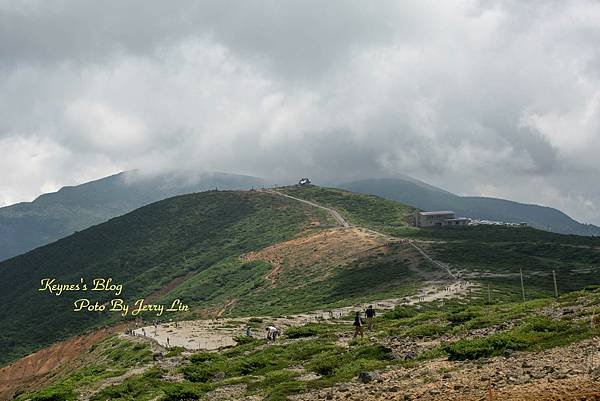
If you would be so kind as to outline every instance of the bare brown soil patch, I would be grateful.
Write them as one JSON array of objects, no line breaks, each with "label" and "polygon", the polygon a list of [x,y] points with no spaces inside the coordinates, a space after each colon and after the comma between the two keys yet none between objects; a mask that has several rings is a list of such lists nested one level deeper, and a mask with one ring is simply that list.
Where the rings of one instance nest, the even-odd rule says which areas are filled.
[{"label": "bare brown soil patch", "polygon": [[260,250],[243,255],[246,261],[254,261],[259,260],[268,262],[274,267],[265,278],[270,281],[272,286],[276,285],[277,281],[283,270],[289,270],[306,268],[310,266],[325,263],[331,266],[337,266],[349,263],[364,255],[368,251],[386,245],[386,238],[372,232],[356,227],[348,228],[332,228],[309,235],[273,245]]},{"label": "bare brown soil patch", "polygon": [[88,334],[75,337],[59,342],[16,361],[0,369],[0,401],[11,399],[15,391],[23,391],[38,388],[46,383],[53,377],[68,368],[73,369],[72,363],[82,352],[114,333],[125,330],[125,325],[113,327],[99,330]]}]

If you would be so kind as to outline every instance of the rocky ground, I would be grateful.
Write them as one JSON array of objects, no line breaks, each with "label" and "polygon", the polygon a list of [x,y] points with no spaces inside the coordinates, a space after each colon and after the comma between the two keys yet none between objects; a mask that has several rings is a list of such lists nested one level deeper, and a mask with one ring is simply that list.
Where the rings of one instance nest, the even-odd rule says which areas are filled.
[{"label": "rocky ground", "polygon": [[451,401],[468,400],[600,400],[600,339],[594,339],[576,343],[566,347],[552,349],[537,353],[519,352],[507,356],[471,361],[462,361],[456,362],[440,359],[432,361],[410,368],[395,368],[381,373],[365,373],[352,382],[290,398],[296,401],[329,400],[446,400]]}]

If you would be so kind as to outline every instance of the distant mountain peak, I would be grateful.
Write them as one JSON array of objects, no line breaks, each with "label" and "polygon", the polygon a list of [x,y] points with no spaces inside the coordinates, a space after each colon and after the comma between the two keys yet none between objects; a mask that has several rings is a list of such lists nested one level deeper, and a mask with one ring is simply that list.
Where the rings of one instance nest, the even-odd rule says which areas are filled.
[{"label": "distant mountain peak", "polygon": [[129,170],[74,186],[65,186],[55,192],[40,195],[33,202],[24,202],[0,208],[0,261],[30,250],[91,226],[131,211],[145,205],[173,196],[217,188],[222,189],[250,189],[266,185],[264,180],[257,177],[219,172],[206,172],[186,170],[172,170],[160,173]]}]

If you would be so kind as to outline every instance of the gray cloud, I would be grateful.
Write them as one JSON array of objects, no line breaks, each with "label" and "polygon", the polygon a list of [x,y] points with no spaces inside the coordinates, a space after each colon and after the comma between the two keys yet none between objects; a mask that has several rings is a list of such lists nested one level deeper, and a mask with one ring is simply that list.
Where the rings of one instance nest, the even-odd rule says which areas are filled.
[{"label": "gray cloud", "polygon": [[373,176],[411,175],[458,193],[504,197],[558,207],[584,221],[600,223],[600,189],[592,184],[600,167],[600,78],[599,73],[600,3],[582,0],[556,1],[365,2],[219,1],[163,3],[150,1],[0,2],[0,168],[4,173],[0,185],[0,204],[30,199],[41,192],[126,169],[194,168],[270,176],[280,181],[307,174],[322,182]]}]

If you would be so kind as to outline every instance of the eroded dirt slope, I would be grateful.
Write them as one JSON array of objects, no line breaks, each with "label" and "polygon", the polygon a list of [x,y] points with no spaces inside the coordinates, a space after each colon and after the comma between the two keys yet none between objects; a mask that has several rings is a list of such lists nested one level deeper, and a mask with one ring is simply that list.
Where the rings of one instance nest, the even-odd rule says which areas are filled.
[{"label": "eroded dirt slope", "polygon": [[346,264],[355,260],[364,255],[367,251],[382,247],[387,243],[386,238],[364,229],[356,227],[348,228],[335,228],[323,230],[316,233],[273,245],[258,251],[245,254],[244,258],[249,261],[259,260],[268,262],[274,267],[266,277],[273,286],[277,285],[277,280],[283,269],[298,269],[326,263],[331,266]]},{"label": "eroded dirt slope", "polygon": [[100,330],[59,342],[16,361],[0,369],[0,400],[9,400],[16,391],[30,390],[41,386],[64,369],[74,367],[72,363],[82,352],[114,333],[124,330],[125,325]]}]

